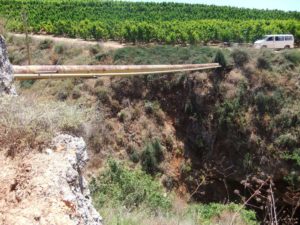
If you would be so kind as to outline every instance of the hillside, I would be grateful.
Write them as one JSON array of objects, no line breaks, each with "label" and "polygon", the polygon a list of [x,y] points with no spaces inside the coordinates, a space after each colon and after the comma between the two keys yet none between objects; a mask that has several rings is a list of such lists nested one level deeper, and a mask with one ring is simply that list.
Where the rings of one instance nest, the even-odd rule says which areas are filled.
[{"label": "hillside", "polygon": [[[50,41],[32,42],[33,63],[46,64],[112,64],[203,63],[217,60],[228,66],[223,70],[210,71],[200,73],[120,78],[102,78],[89,80],[79,79],[69,80],[23,81],[18,84],[18,93],[26,99],[34,99],[46,106],[40,108],[50,113],[51,104],[71,106],[84,111],[79,113],[83,118],[78,120],[72,115],[58,114],[68,118],[66,125],[54,126],[68,133],[78,136],[83,136],[87,143],[91,159],[85,172],[90,184],[95,206],[108,224],[141,224],[142,217],[145,224],[194,224],[198,223],[211,224],[230,224],[234,218],[235,224],[256,224],[255,217],[266,225],[274,221],[272,210],[276,211],[278,224],[295,224],[299,219],[299,119],[299,92],[300,52],[296,50],[288,50],[277,52],[268,50],[258,51],[251,49],[221,49],[197,46],[143,46],[127,47],[107,52],[98,46],[80,47],[57,44]],[[50,134],[36,137],[34,134],[17,136],[14,147],[21,151],[24,145],[32,146],[31,151],[37,151],[38,146],[47,146],[53,134],[40,123],[30,124],[31,129]],[[21,39],[12,37],[7,39],[9,47],[10,61],[15,64],[26,64],[26,58],[24,45]],[[243,207],[256,211],[256,216],[250,211],[242,211]],[[9,124],[3,120],[0,125],[8,128]]]},{"label": "hillside", "polygon": [[112,1],[95,1],[91,0],[85,1],[78,0],[74,1],[54,0],[49,1],[31,0],[22,1],[18,0],[0,0],[0,16],[6,20],[7,30],[19,32],[24,31],[24,21],[27,21],[29,31],[36,33],[45,33],[63,36],[76,37],[87,39],[116,40],[121,42],[125,41],[134,43],[139,42],[143,43],[154,42],[173,44],[200,43],[206,43],[210,41],[239,42],[252,42],[266,34],[275,33],[292,33],[298,42],[300,38],[299,28],[300,12],[286,12],[278,10],[262,10],[192,4],[168,3],[154,3],[134,2]]}]

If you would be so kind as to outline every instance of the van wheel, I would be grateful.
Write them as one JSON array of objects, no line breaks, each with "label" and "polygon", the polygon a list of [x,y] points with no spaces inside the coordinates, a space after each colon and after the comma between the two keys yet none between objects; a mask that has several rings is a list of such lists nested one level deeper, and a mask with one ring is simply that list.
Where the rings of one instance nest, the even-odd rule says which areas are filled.
[{"label": "van wheel", "polygon": [[286,49],[290,49],[290,47],[291,46],[287,45],[283,48]]},{"label": "van wheel", "polygon": [[267,48],[267,47],[268,46],[264,45],[260,48],[264,49]]}]

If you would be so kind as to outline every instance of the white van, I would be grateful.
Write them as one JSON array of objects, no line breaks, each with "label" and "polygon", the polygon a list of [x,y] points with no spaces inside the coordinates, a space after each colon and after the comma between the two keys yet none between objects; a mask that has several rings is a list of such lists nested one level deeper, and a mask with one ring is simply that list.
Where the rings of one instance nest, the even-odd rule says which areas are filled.
[{"label": "white van", "polygon": [[265,48],[279,49],[290,48],[294,48],[294,36],[289,34],[277,34],[273,35],[267,35],[263,37],[263,39],[255,41],[254,46],[254,47],[258,49]]}]

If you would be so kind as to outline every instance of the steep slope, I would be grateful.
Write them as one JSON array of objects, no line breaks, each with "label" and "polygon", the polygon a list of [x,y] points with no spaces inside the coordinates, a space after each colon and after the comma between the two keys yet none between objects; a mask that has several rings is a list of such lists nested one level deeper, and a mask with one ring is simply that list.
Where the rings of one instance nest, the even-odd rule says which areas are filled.
[{"label": "steep slope", "polygon": [[[64,80],[29,82],[20,82],[18,91],[27,98],[39,96],[39,100],[77,106],[81,109],[89,109],[88,122],[78,129],[71,129],[74,133],[82,135],[89,146],[91,158],[87,173],[89,180],[102,176],[103,166],[108,158],[114,158],[133,170],[142,170],[164,185],[168,193],[175,193],[180,200],[173,203],[179,208],[188,203],[209,203],[214,202],[223,203],[236,202],[255,210],[260,220],[267,224],[275,220],[272,212],[276,211],[279,224],[294,224],[299,218],[299,108],[299,69],[300,55],[298,50],[289,50],[277,52],[267,50],[259,51],[251,49],[224,49],[220,52],[224,57],[227,65],[225,69],[203,73],[117,78],[102,78],[95,80]],[[219,49],[196,46],[138,46],[105,53],[96,48],[81,50],[78,54],[85,59],[80,62],[98,64],[197,63],[214,61]],[[39,56],[41,52],[53,55],[62,63],[78,60],[77,56],[66,59],[67,55],[72,55],[70,49],[63,49],[61,53],[55,51],[55,44],[46,49],[38,49],[39,44],[35,44],[34,55]],[[134,215],[136,208],[132,212],[126,208],[126,202],[121,202],[118,206],[109,211],[117,212],[105,214],[114,221],[118,221],[120,217]],[[10,40],[11,58],[17,61],[16,54],[22,47],[15,44],[15,40]],[[100,185],[99,197],[95,196],[96,201],[105,197]],[[200,214],[209,211],[200,207],[195,210]],[[46,58],[38,59],[50,63],[57,63]],[[102,211],[105,207],[102,202],[99,206]],[[18,63],[25,63],[25,56]],[[126,191],[135,190],[130,186]],[[119,218],[117,213],[124,210]],[[218,207],[212,209],[217,212]]]}]

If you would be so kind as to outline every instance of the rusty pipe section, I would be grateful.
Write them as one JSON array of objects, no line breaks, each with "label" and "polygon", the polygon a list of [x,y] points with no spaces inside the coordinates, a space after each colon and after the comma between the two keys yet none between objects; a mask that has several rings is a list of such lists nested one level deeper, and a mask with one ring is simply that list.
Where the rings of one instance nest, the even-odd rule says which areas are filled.
[{"label": "rusty pipe section", "polygon": [[221,66],[217,63],[210,63],[206,64],[196,64],[174,65],[41,65],[19,66],[13,66],[15,80],[38,79],[47,79],[79,77],[87,78],[101,76],[127,76],[149,74],[176,73],[175,72],[193,71],[217,68]]}]

